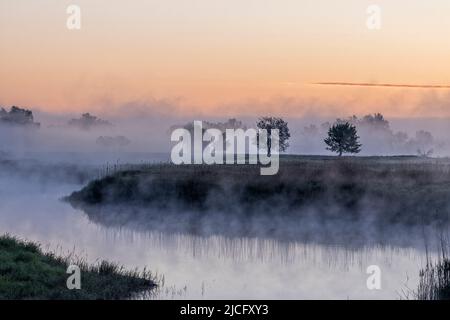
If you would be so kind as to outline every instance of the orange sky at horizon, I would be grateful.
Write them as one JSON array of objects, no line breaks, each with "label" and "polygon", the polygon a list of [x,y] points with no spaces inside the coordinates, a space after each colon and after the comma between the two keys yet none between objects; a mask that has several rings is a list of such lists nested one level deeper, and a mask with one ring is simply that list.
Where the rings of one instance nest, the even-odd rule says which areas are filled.
[{"label": "orange sky at horizon", "polygon": [[[171,110],[157,110],[161,113],[177,111],[182,114],[247,115],[257,112],[269,112],[298,117],[309,113],[326,114],[361,114],[371,112],[382,112],[388,116],[406,117],[423,116],[450,116],[450,90],[438,89],[339,87],[317,86],[315,82],[354,82],[423,85],[450,85],[450,44],[447,40],[450,32],[450,2],[443,0],[422,1],[418,0],[375,0],[382,10],[381,30],[370,30],[366,28],[367,8],[373,1],[349,0],[344,3],[328,0],[180,0],[174,1],[137,0],[130,3],[117,0],[44,0],[37,2],[18,0],[0,0],[0,106],[16,105],[33,107],[52,112],[75,112],[120,105],[135,101],[148,102],[162,100],[177,105]],[[74,3],[81,7],[81,30],[67,30],[66,25],[66,7]]]}]

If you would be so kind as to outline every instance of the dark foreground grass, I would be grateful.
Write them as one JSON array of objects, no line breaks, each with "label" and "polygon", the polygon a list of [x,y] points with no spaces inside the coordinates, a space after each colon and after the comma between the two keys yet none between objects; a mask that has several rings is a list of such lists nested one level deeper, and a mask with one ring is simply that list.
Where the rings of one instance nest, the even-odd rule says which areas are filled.
[{"label": "dark foreground grass", "polygon": [[426,268],[421,271],[420,276],[420,282],[418,290],[418,299],[423,300],[450,300],[450,259],[445,258],[435,264],[429,264]]},{"label": "dark foreground grass", "polygon": [[52,253],[43,253],[39,246],[35,243],[23,241],[8,235],[2,235],[0,239],[0,299],[123,299],[130,298],[141,292],[150,290],[156,286],[150,272],[127,271],[115,264],[103,261],[95,265],[89,265],[83,261],[73,263],[80,267],[81,273],[81,290],[69,290],[66,285],[67,279],[70,275],[66,273],[67,267],[71,264],[68,258],[59,257]]}]

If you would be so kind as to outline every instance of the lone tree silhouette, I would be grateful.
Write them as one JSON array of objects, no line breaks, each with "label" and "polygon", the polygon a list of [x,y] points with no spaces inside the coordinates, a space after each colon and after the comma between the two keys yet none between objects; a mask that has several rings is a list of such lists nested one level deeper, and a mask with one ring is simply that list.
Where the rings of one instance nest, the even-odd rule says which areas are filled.
[{"label": "lone tree silhouette", "polygon": [[[262,117],[258,119],[257,126],[259,129],[263,129],[267,130],[267,155],[271,157],[272,146],[274,143],[271,130],[275,129],[279,129],[279,140],[274,142],[277,143],[279,147],[279,152],[285,152],[289,145],[288,140],[290,136],[288,125],[288,123],[281,118],[273,117]],[[258,134],[258,146],[259,144],[259,132]]]},{"label": "lone tree silhouette", "polygon": [[358,137],[356,127],[348,122],[343,123],[336,123],[330,128],[328,132],[328,137],[323,141],[329,146],[325,149],[335,152],[340,156],[344,153],[359,153],[361,150],[361,145],[358,140],[360,138]]}]

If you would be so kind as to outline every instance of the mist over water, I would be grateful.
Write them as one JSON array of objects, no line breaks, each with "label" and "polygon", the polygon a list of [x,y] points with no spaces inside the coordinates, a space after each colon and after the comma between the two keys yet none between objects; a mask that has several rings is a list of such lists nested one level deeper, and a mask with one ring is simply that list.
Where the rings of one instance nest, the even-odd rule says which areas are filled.
[{"label": "mist over water", "polygon": [[[408,1],[380,1],[374,4],[359,1],[333,2],[307,1],[193,1],[73,1],[28,1],[0,0],[0,123],[0,298],[130,297],[138,299],[450,299],[450,45],[441,39],[448,38],[450,1]],[[73,291],[63,270],[70,263],[82,265],[81,291]],[[42,244],[43,251],[57,253],[48,260],[33,244],[27,245],[14,237]],[[370,280],[380,276],[381,288],[371,288]]]},{"label": "mist over water", "polygon": [[[12,234],[42,243],[45,250],[52,250],[63,254],[74,253],[92,262],[104,259],[115,261],[129,268],[142,268],[147,267],[158,274],[162,285],[150,298],[283,298],[290,299],[307,298],[343,299],[352,298],[405,298],[408,292],[417,287],[419,270],[426,262],[425,242],[421,236],[404,238],[401,246],[390,245],[388,238],[382,242],[371,239],[365,243],[361,240],[354,243],[342,241],[345,232],[336,226],[336,235],[330,238],[329,232],[317,228],[315,237],[309,240],[258,236],[251,237],[241,234],[193,232],[182,228],[175,230],[162,219],[160,226],[137,228],[134,222],[109,225],[93,221],[82,211],[74,209],[60,198],[81,187],[83,183],[57,180],[49,176],[45,179],[29,179],[1,172],[0,185],[0,232]],[[382,290],[368,290],[366,286],[366,267],[373,264],[379,265],[383,271]],[[429,257],[437,254],[429,243]],[[409,233],[397,230],[402,236]]]},{"label": "mist over water", "polygon": [[[381,231],[374,229],[369,218],[353,222],[334,220],[323,226],[313,219],[289,222],[289,217],[257,220],[231,219],[219,212],[199,219],[195,213],[183,212],[180,219],[179,212],[153,212],[151,222],[130,217],[132,208],[103,208],[100,215],[74,208],[60,199],[81,188],[89,181],[105,175],[105,170],[120,170],[120,165],[169,161],[169,129],[174,124],[182,124],[192,120],[169,118],[158,120],[144,117],[137,121],[133,119],[108,119],[114,126],[105,128],[93,128],[87,131],[66,127],[64,121],[41,121],[41,129],[8,128],[0,126],[0,233],[8,233],[27,239],[41,242],[45,250],[52,250],[65,254],[74,253],[92,262],[103,259],[115,261],[129,268],[148,268],[160,276],[161,286],[151,298],[238,298],[334,299],[361,298],[366,299],[411,297],[419,282],[419,271],[426,263],[427,259],[438,255],[439,233],[448,231],[419,226],[408,228],[400,225],[388,226]],[[301,133],[304,127],[314,123],[321,124],[325,119],[309,119],[290,121],[292,137],[290,152],[325,154],[322,138],[319,134],[306,146]],[[368,290],[366,269],[369,265],[379,265],[382,271],[382,290]],[[120,136],[126,136],[131,142],[128,146],[99,146],[96,142],[99,136]],[[391,122],[391,127],[416,132],[415,122]],[[436,133],[432,132],[433,138],[443,140],[447,122],[442,121]],[[434,125],[418,121],[424,130],[431,130]],[[366,154],[384,154],[370,148]],[[253,119],[242,119],[251,126]],[[441,147],[443,156],[447,149]]]},{"label": "mist over water", "polygon": [[[197,236],[184,233],[170,233],[155,231],[136,231],[125,226],[110,228],[92,222],[83,214],[57,199],[78,185],[56,185],[43,188],[38,183],[25,187],[25,181],[16,181],[16,187],[27,194],[27,203],[24,202],[18,191],[2,184],[0,188],[0,232],[7,232],[42,243],[44,249],[65,253],[74,252],[92,262],[102,259],[108,259],[132,268],[146,266],[163,277],[164,285],[155,298],[293,298],[399,298],[405,286],[415,288],[418,278],[418,270],[425,262],[424,248],[398,248],[390,246],[369,246],[356,249],[343,246],[296,242],[292,241],[287,242],[261,238],[212,236]],[[366,287],[366,267],[371,264],[379,264],[384,271],[383,291],[369,291]]]}]

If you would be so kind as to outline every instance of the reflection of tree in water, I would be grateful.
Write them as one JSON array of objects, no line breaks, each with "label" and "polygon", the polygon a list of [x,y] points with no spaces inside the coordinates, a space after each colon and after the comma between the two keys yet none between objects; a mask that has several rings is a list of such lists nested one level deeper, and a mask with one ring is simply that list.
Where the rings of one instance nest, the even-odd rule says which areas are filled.
[{"label": "reflection of tree in water", "polygon": [[162,210],[132,206],[82,206],[73,204],[74,207],[83,211],[91,221],[107,228],[118,228],[126,230],[141,232],[161,232],[167,235],[181,235],[203,237],[209,237],[220,236],[229,239],[249,239],[274,240],[284,243],[297,243],[340,246],[349,249],[357,249],[369,246],[394,246],[404,248],[416,248],[425,249],[425,244],[430,248],[438,247],[439,241],[435,236],[438,228],[448,230],[448,226],[415,226],[399,224],[392,225],[377,223],[362,219],[354,221],[347,218],[322,220],[314,218],[314,214],[298,219],[287,216],[277,216],[261,214],[257,216],[253,215],[244,216],[240,214],[206,213],[191,211]]}]

